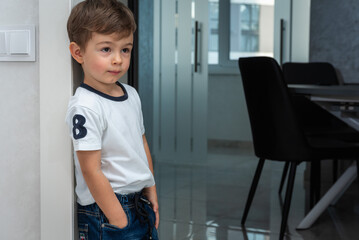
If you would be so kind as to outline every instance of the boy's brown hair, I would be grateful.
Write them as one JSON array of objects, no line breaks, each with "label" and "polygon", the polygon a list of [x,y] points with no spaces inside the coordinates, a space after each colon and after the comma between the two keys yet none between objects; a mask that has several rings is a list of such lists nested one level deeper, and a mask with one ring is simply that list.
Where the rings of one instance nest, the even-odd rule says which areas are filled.
[{"label": "boy's brown hair", "polygon": [[67,29],[69,38],[71,42],[75,42],[84,50],[88,41],[91,39],[93,32],[104,34],[118,33],[120,38],[126,37],[135,32],[136,28],[136,24],[132,12],[123,4],[115,0],[86,0],[76,5],[72,10],[67,23]]}]

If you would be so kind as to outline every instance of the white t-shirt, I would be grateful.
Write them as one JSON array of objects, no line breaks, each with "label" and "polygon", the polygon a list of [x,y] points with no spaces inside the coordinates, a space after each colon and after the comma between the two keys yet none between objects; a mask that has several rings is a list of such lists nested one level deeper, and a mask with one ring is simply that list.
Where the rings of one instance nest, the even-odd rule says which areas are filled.
[{"label": "white t-shirt", "polygon": [[[114,192],[122,194],[137,192],[145,187],[149,187],[155,184],[153,175],[150,170],[143,143],[144,126],[140,100],[136,90],[129,85],[117,83],[123,89],[124,95],[120,97],[113,97],[100,92],[85,84],[81,84],[72,98],[69,103],[66,119],[73,141],[74,151],[82,151],[101,150],[101,169],[113,188]],[[77,202],[82,205],[88,205],[95,202],[83,177],[76,153],[74,154],[75,164],[76,186]]]}]

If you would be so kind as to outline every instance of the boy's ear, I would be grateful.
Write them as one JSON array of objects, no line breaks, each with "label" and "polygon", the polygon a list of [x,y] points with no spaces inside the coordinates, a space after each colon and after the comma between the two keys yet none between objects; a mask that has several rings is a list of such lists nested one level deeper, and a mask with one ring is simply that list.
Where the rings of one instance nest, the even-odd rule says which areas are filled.
[{"label": "boy's ear", "polygon": [[72,56],[79,64],[82,64],[83,63],[83,59],[81,50],[78,44],[74,42],[71,42],[69,46],[69,49]]}]

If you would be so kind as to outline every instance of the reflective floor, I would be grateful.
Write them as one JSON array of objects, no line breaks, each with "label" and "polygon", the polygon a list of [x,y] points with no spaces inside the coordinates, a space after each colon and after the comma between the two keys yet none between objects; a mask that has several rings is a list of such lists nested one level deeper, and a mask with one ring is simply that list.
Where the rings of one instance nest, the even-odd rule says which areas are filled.
[{"label": "reflective floor", "polygon": [[[253,154],[251,150],[241,149],[210,149],[207,161],[202,164],[193,165],[185,164],[175,164],[156,159],[155,164],[155,174],[160,206],[160,225],[159,232],[161,240],[248,240],[259,240],[278,239],[281,216],[281,200],[277,192],[282,171],[283,163],[266,161],[253,203],[248,216],[245,229],[240,225],[240,221],[249,189],[258,160]],[[298,167],[295,183],[286,239],[298,240],[302,239],[309,240],[313,239],[320,240],[348,240],[359,239],[359,190],[358,183],[356,180],[340,199],[334,207],[330,207],[317,221],[310,229],[297,231],[295,228],[304,216],[307,208],[308,189],[305,179],[306,167],[304,163]],[[324,184],[323,189],[330,187]]]}]

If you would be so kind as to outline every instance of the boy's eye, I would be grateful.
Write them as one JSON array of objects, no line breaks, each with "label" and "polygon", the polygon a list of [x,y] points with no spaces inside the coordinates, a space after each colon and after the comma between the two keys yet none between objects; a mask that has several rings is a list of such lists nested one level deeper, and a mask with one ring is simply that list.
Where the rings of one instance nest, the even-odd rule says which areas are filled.
[{"label": "boy's eye", "polygon": [[106,47],[107,48],[104,48],[100,51],[105,52],[107,52],[105,53],[110,52],[110,48]]},{"label": "boy's eye", "polygon": [[128,48],[126,48],[122,50],[124,54],[125,53],[130,53],[130,49]]}]

